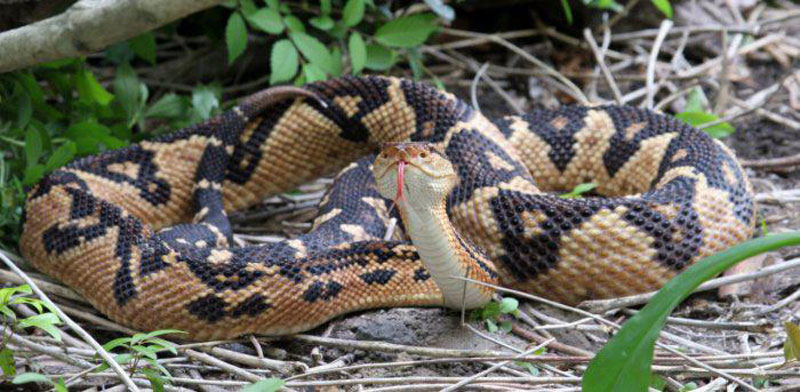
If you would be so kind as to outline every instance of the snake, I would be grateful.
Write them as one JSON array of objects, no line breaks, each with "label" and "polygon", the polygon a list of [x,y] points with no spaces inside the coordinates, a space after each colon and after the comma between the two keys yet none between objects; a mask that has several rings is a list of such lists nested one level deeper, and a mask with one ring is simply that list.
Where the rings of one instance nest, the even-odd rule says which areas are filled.
[{"label": "snake", "polygon": [[[408,306],[479,307],[491,300],[495,284],[568,304],[653,291],[700,259],[753,237],[756,211],[751,183],[726,144],[668,115],[626,105],[566,105],[554,110],[537,107],[525,114],[490,119],[450,93],[416,81],[384,76],[347,76],[297,87],[276,85],[240,100],[237,105],[199,124],[124,147],[77,159],[50,173],[27,191],[19,250],[35,268],[69,286],[114,322],[140,330],[181,329],[193,340],[226,339],[248,334],[287,335],[311,329],[343,314],[366,309]],[[310,232],[274,243],[236,246],[228,213],[244,210],[320,177],[336,175],[320,202]],[[597,187],[577,197],[571,189],[590,182]]]}]

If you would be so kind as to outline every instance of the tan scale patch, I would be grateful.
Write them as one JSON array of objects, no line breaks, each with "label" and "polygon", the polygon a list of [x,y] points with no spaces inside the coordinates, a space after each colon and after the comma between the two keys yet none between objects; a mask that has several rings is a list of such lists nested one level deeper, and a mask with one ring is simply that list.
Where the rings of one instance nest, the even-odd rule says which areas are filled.
[{"label": "tan scale patch", "polygon": [[230,262],[233,256],[232,252],[226,249],[212,249],[206,261],[213,265],[221,265]]},{"label": "tan scale patch", "polygon": [[624,131],[625,139],[628,141],[632,141],[640,131],[646,128],[647,124],[646,122],[637,122],[639,123],[634,123],[628,126]]},{"label": "tan scale patch", "polygon": [[686,158],[688,155],[688,151],[682,148],[677,151],[676,151],[671,160],[673,162]]},{"label": "tan scale patch", "polygon": [[341,230],[351,235],[352,237],[352,241],[362,241],[378,239],[374,236],[370,235],[365,231],[364,227],[360,225],[348,224],[343,224],[339,226]]},{"label": "tan scale patch", "polygon": [[677,135],[677,133],[666,133],[646,139],[640,142],[640,147],[632,157],[616,172],[614,177],[605,183],[601,183],[601,192],[615,192],[603,194],[622,195],[627,195],[641,193],[649,190],[650,185],[657,175],[660,164],[667,150],[668,145]]},{"label": "tan scale patch", "polygon": [[729,162],[723,162],[721,168],[723,174],[728,184],[734,186],[738,185],[738,180],[735,173],[735,169],[731,167]]},{"label": "tan scale patch", "polygon": [[315,230],[320,225],[335,217],[343,211],[339,208],[335,208],[333,209],[327,213],[319,216],[314,220],[313,227]]},{"label": "tan scale patch", "polygon": [[541,194],[541,192],[533,183],[526,179],[520,176],[516,176],[509,181],[502,183],[498,184],[499,189],[516,191],[521,193],[530,194]]},{"label": "tan scale patch", "polygon": [[510,127],[512,131],[509,141],[519,152],[522,161],[531,174],[536,185],[543,190],[552,190],[555,183],[561,174],[548,156],[551,150],[551,146],[530,130],[528,122],[517,116],[510,116]]},{"label": "tan scale patch", "polygon": [[598,192],[605,194],[618,194],[617,190],[609,186],[609,175],[603,162],[603,154],[609,149],[610,139],[617,133],[612,120],[605,111],[589,110],[585,118],[585,127],[573,135],[576,142],[573,146],[575,152],[574,156],[569,162],[563,173],[555,179],[555,183],[549,189],[569,190],[582,183],[593,182],[598,183]]},{"label": "tan scale patch", "polygon": [[556,130],[559,131],[561,130],[569,124],[569,119],[563,116],[557,116],[550,121],[550,125]]},{"label": "tan scale patch", "polygon": [[561,247],[558,255],[559,261],[556,267],[530,281],[514,283],[514,287],[571,304],[590,298],[605,298],[635,294],[656,289],[674,275],[672,271],[652,260],[657,251],[650,246],[655,239],[624,220],[625,207],[617,207],[614,211],[602,210],[587,221],[561,237]]},{"label": "tan scale patch", "polygon": [[510,171],[514,170],[514,166],[500,157],[496,154],[491,151],[487,151],[486,154],[489,162],[493,169],[498,170]]},{"label": "tan scale patch", "polygon": [[415,126],[416,122],[416,114],[414,110],[407,102],[401,88],[399,79],[390,79],[390,83],[387,89],[389,100],[382,106],[372,111],[363,117],[361,121],[372,132],[371,136],[371,140],[378,140],[383,142],[407,140],[416,130]]},{"label": "tan scale patch", "polygon": [[337,96],[339,97],[334,97],[333,102],[343,110],[348,117],[353,117],[360,111],[358,104],[363,101],[363,98],[359,96]]},{"label": "tan scale patch", "polygon": [[243,185],[225,181],[223,189],[226,210],[238,210],[257,203],[265,197],[293,188],[314,178],[331,173],[354,161],[367,151],[365,144],[347,141],[340,137],[341,129],[332,121],[305,102],[298,100],[284,112],[274,125],[268,138],[260,147],[262,157],[250,180]]},{"label": "tan scale patch", "polygon": [[287,244],[291,247],[296,250],[294,257],[299,258],[303,258],[307,256],[307,249],[305,245],[302,240],[296,239],[292,239],[287,241]]},{"label": "tan scale patch", "polygon": [[115,163],[107,165],[106,169],[110,172],[120,174],[134,179],[138,178],[138,174],[140,169],[140,165],[132,162],[124,162],[120,163]]},{"label": "tan scale patch", "polygon": [[540,226],[542,223],[548,219],[547,215],[540,211],[536,210],[534,211],[524,211],[521,215],[524,225],[524,232],[523,236],[528,239],[531,239],[538,235],[542,234],[544,232]]}]

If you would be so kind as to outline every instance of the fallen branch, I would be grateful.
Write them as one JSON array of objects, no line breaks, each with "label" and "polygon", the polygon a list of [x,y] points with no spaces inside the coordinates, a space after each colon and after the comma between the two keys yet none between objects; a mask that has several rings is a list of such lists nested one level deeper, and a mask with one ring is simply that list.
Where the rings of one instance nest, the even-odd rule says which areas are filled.
[{"label": "fallen branch", "polygon": [[89,54],[103,49],[112,44],[141,34],[193,13],[214,6],[222,0],[124,0],[118,1],[80,0],[62,13],[53,17],[15,29],[0,33],[0,73],[35,65],[39,63]]}]

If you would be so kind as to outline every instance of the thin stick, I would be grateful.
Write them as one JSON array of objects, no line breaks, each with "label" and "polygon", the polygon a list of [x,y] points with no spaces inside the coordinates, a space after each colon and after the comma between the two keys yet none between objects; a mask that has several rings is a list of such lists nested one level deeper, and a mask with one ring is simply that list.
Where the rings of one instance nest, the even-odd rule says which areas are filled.
[{"label": "thin stick", "polygon": [[654,87],[655,77],[655,67],[660,49],[667,34],[673,25],[673,22],[669,19],[665,19],[661,24],[658,35],[657,35],[649,57],[646,75],[647,94],[644,103],[643,101],[643,106],[649,109],[653,109],[653,99],[656,91]]},{"label": "thin stick", "polygon": [[104,348],[88,333],[76,323],[51,301],[47,296],[35,283],[30,277],[21,270],[8,258],[4,254],[0,254],[0,258],[9,268],[23,279],[30,287],[35,294],[50,308],[54,310],[57,315],[64,323],[93,348],[120,378],[130,391],[138,392],[139,388],[136,385],[122,368]]},{"label": "thin stick", "polygon": [[500,362],[488,368],[465,379],[453,385],[441,390],[441,392],[451,392],[470,383],[476,379],[492,372],[511,363],[514,360],[524,356],[529,355],[538,350],[548,345],[556,339],[552,338],[547,341],[532,348],[514,357],[514,359]]},{"label": "thin stick", "polygon": [[303,334],[293,335],[294,339],[308,343],[322,345],[352,349],[359,349],[367,351],[398,352],[403,352],[414,355],[437,357],[480,357],[506,355],[506,353],[496,351],[484,350],[466,350],[448,349],[403,345],[373,341],[358,341],[333,338],[323,338],[318,336]]},{"label": "thin stick", "polygon": [[585,28],[583,33],[593,52],[603,74],[614,95],[615,100],[617,104],[621,105],[623,104],[622,95],[610,71],[605,62],[604,57],[601,52],[589,28]]},{"label": "thin stick", "polygon": [[223,371],[242,378],[251,382],[257,382],[263,379],[263,378],[231,364],[216,358],[210,355],[189,349],[182,350],[188,357],[213,366],[217,367]]},{"label": "thin stick", "polygon": [[784,168],[796,166],[800,166],[800,153],[793,155],[784,157],[753,160],[739,160],[743,167],[747,167],[765,169]]},{"label": "thin stick", "polygon": [[477,87],[479,82],[483,75],[486,71],[489,66],[489,62],[485,63],[479,68],[474,77],[471,85],[470,92],[472,105],[475,110],[480,113],[481,112],[477,97]]},{"label": "thin stick", "polygon": [[[694,292],[705,291],[717,288],[726,285],[759,278],[788,270],[793,268],[800,267],[800,258],[796,258],[785,262],[767,267],[751,273],[727,276],[710,280],[700,285]],[[651,292],[642,294],[605,300],[595,300],[582,302],[578,307],[597,313],[618,308],[640,305],[648,302],[657,292]]]},{"label": "thin stick", "polygon": [[[478,284],[493,288],[498,291],[510,293],[525,298],[533,300],[566,310],[593,318],[597,321],[617,329],[621,328],[620,324],[607,320],[600,316],[586,311],[537,296],[520,291],[506,288],[496,285],[472,279],[453,276],[450,278],[466,280]],[[691,357],[658,341],[654,343],[659,347],[676,355],[712,373],[723,377],[751,391],[758,391],[753,387],[742,380],[730,374],[714,368]],[[665,337],[663,330],[662,337]]]}]

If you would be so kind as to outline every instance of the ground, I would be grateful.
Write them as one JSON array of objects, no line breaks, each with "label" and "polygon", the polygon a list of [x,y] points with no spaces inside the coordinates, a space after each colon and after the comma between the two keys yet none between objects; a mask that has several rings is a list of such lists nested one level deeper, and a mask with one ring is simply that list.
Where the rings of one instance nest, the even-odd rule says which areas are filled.
[{"label": "ground", "polygon": [[[800,58],[800,6],[781,2],[769,7],[741,1],[675,3],[675,25],[662,27],[662,31],[684,29],[687,34],[669,34],[662,42],[656,62],[649,59],[661,21],[624,18],[609,30],[609,47],[603,41],[603,23],[592,24],[599,48],[593,51],[579,31],[567,37],[549,30],[545,20],[538,30],[521,30],[510,46],[542,60],[575,82],[591,102],[614,101],[614,95],[596,60],[606,61],[626,103],[640,105],[650,90],[664,112],[676,113],[685,110],[688,87],[699,86],[707,102],[704,108],[728,121],[737,131],[723,140],[744,161],[758,197],[760,215],[769,233],[800,229],[800,137],[800,68],[796,59]],[[520,304],[521,317],[513,320],[513,332],[488,332],[484,323],[467,317],[467,327],[462,325],[461,312],[436,308],[404,308],[376,310],[347,315],[297,337],[263,340],[256,346],[251,339],[200,346],[182,346],[182,350],[192,349],[209,353],[224,364],[182,353],[165,363],[176,378],[174,389],[236,390],[254,375],[285,378],[292,390],[439,390],[545,341],[551,344],[545,351],[529,357],[534,367],[515,362],[475,380],[464,388],[479,390],[577,390],[588,359],[606,343],[612,330],[573,310],[558,309],[529,299]],[[706,368],[658,349],[654,371],[665,383],[667,391],[694,385],[713,390],[734,386],[790,390],[800,383],[800,372],[783,366],[784,321],[797,321],[800,269],[795,268],[755,279],[752,271],[800,260],[800,249],[790,248],[746,261],[740,272],[752,277],[740,285],[694,294],[677,309],[664,331],[661,341],[701,362]],[[422,48],[429,58],[429,70],[450,90],[469,102],[475,73],[485,61],[491,64],[474,92],[483,113],[494,116],[542,105],[550,107],[577,102],[576,94],[520,53],[490,42],[484,34],[469,31],[473,26],[445,29],[439,41]],[[315,203],[331,181],[322,179],[289,194],[267,200],[255,209],[232,215],[240,240],[253,243],[268,242],[305,232],[315,214]],[[128,332],[105,320],[86,305],[51,286],[45,290],[101,342]],[[609,320],[622,323],[637,307],[598,313]],[[77,370],[50,359],[42,372],[65,374]],[[756,34],[723,34],[727,26],[760,27]],[[658,15],[646,1],[631,10],[631,14]],[[90,358],[86,347],[72,341],[72,356]],[[92,378],[75,386],[89,388],[112,379]],[[32,358],[43,358],[42,351],[28,347]],[[649,83],[644,75],[655,66],[655,79]],[[30,341],[53,344],[41,336],[30,336]],[[266,364],[258,358],[262,356],[282,362]],[[769,158],[787,158],[787,162],[770,163]],[[454,49],[447,47],[454,42],[464,44]]]}]

